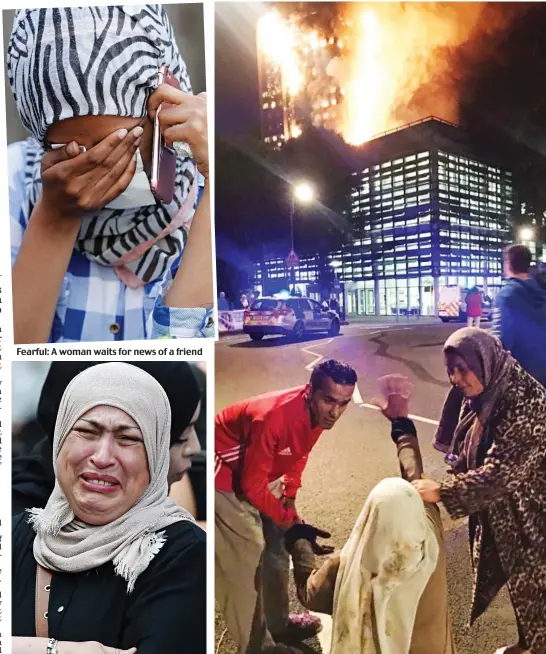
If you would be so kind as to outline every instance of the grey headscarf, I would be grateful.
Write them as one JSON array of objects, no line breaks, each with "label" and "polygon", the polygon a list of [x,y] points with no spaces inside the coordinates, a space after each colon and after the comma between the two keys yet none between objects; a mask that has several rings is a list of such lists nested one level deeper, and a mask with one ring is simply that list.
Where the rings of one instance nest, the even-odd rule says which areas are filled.
[{"label": "grey headscarf", "polygon": [[[7,56],[8,77],[22,122],[34,137],[26,144],[25,181],[31,207],[35,206],[41,190],[41,165],[44,139],[48,128],[54,123],[71,117],[105,115],[145,117],[148,98],[157,86],[159,67],[166,66],[180,84],[181,91],[192,92],[185,64],[177,47],[171,24],[161,5],[123,6],[24,9],[16,13]],[[177,157],[175,192],[172,203],[164,206],[160,202],[137,209],[116,210],[107,209],[84,216],[76,244],[77,250],[101,265],[114,267],[119,276],[131,287],[141,286],[160,277],[172,266],[183,250],[184,234],[180,227],[183,218],[193,215],[191,206],[195,198],[195,167],[190,158]]]},{"label": "grey headscarf", "polygon": [[451,459],[456,462],[454,467],[459,471],[477,466],[477,449],[487,436],[486,432],[487,422],[495,406],[506,391],[509,379],[509,374],[516,361],[503,347],[500,341],[485,330],[474,328],[464,328],[457,331],[448,338],[443,349],[444,353],[452,351],[460,355],[473,373],[477,376],[484,388],[480,397],[469,400],[465,408],[465,398],[461,391],[455,387],[450,390],[443,407],[439,426],[434,439],[434,447],[443,452],[447,452]]},{"label": "grey headscarf", "polygon": [[170,418],[169,400],[160,384],[146,372],[132,365],[117,362],[97,365],[82,372],[71,381],[64,394],[58,412],[53,441],[53,465],[57,478],[57,459],[66,437],[78,419],[93,407],[107,405],[121,409],[134,419],[143,434],[148,463],[150,482],[137,502],[123,515],[109,524],[96,526],[83,523],[74,514],[57,480],[45,509],[31,509],[29,521],[37,533],[34,543],[34,557],[39,564],[52,571],[74,573],[92,570],[112,560],[116,573],[126,579],[130,593],[138,577],[165,543],[164,528],[183,519],[193,521],[192,516],[169,499],[167,479],[169,466]]}]

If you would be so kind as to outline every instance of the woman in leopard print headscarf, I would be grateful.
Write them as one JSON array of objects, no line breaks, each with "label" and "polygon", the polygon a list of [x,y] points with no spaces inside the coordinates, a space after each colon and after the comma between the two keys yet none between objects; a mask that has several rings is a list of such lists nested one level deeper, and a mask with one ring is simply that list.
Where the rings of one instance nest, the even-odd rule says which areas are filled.
[{"label": "woman in leopard print headscarf", "polygon": [[537,654],[546,654],[546,400],[544,387],[520,367],[496,338],[483,330],[467,328],[455,332],[444,345],[447,369],[453,388],[445,405],[436,439],[436,447],[446,452],[446,444],[453,467],[451,480],[440,483],[429,479],[413,482],[425,502],[442,502],[453,518],[469,516],[469,531],[474,577],[471,624],[485,611],[503,585],[507,584],[518,623],[519,645],[503,650],[515,654],[527,651]]}]

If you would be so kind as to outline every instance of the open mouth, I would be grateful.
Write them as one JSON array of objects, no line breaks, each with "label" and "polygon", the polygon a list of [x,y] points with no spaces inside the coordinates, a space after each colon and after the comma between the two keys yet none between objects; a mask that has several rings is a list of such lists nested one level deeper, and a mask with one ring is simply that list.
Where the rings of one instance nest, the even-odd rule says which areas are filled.
[{"label": "open mouth", "polygon": [[105,476],[92,473],[83,473],[81,477],[82,484],[88,489],[97,492],[107,493],[114,492],[121,486],[118,480],[110,476]]}]

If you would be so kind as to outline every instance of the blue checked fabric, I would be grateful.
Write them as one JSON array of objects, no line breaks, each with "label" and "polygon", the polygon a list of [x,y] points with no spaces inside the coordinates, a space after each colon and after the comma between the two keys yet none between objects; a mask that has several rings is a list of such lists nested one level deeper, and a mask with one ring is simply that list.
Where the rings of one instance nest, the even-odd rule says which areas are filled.
[{"label": "blue checked fabric", "polygon": [[[74,251],[70,261],[58,301],[49,342],[117,341],[170,338],[215,337],[213,310],[198,308],[171,308],[163,305],[162,300],[177,270],[180,258],[163,277],[137,289],[130,289],[118,278],[113,269],[99,264]],[[16,260],[30,216],[30,208],[24,182],[25,149],[28,141],[11,144],[8,149],[9,203],[10,208],[12,265]]]}]

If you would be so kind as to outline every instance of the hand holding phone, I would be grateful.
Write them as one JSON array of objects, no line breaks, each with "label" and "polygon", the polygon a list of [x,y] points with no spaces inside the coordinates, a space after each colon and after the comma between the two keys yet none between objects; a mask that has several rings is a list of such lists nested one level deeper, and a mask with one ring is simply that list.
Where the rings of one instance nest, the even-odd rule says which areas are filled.
[{"label": "hand holding phone", "polygon": [[[159,117],[160,112],[173,106],[167,102],[163,102],[156,108],[154,119],[151,176],[150,185],[154,196],[164,204],[169,204],[173,201],[176,175],[176,161],[177,155],[170,140],[161,133]],[[166,84],[179,91],[179,84],[175,77],[163,65],[159,72],[159,84]]]},{"label": "hand holding phone", "polygon": [[[169,143],[186,144],[191,148],[192,157],[200,173],[207,179],[209,172],[208,144],[207,103],[206,92],[196,95],[186,93],[167,84],[163,84],[153,93],[148,102],[148,114],[155,120],[158,108],[161,107],[159,118],[160,129],[163,136]],[[185,153],[180,156],[189,156],[189,153]],[[165,103],[171,104],[168,108]]]}]

